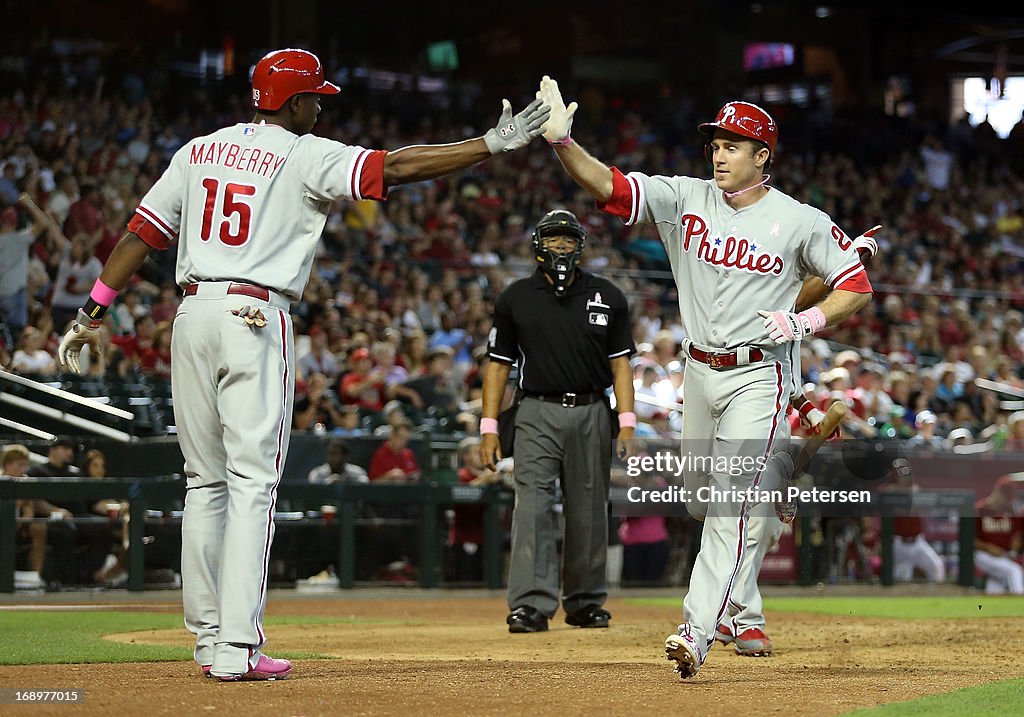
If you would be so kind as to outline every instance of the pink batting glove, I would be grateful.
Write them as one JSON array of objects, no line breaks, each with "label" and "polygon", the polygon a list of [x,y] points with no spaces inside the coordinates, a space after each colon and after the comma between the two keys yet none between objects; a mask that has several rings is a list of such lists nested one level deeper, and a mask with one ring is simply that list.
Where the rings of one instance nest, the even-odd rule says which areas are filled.
[{"label": "pink batting glove", "polygon": [[780,311],[769,312],[760,309],[757,313],[764,319],[764,324],[768,337],[778,344],[797,341],[822,329],[826,323],[824,315],[819,308],[814,307],[799,313]]}]

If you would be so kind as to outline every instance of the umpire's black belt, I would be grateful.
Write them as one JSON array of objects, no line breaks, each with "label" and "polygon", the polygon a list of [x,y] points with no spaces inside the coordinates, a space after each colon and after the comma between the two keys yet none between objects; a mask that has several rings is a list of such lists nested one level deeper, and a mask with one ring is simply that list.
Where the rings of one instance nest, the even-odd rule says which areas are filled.
[{"label": "umpire's black belt", "polygon": [[559,404],[565,407],[574,407],[592,404],[605,398],[605,392],[574,393],[554,394],[541,394],[528,392],[524,392],[523,396],[546,402]]}]

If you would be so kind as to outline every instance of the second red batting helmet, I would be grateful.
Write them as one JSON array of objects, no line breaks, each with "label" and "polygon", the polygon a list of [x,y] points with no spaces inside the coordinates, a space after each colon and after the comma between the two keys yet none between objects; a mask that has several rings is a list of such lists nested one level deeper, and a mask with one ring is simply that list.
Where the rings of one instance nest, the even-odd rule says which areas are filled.
[{"label": "second red batting helmet", "polygon": [[719,111],[714,121],[699,125],[698,129],[710,139],[713,138],[715,130],[720,129],[732,132],[739,135],[765,143],[773,156],[778,138],[778,130],[774,120],[765,110],[754,104],[742,101],[733,101],[724,105]]},{"label": "second red batting helmet", "polygon": [[290,97],[301,93],[334,94],[341,92],[339,87],[325,80],[321,63],[316,54],[300,49],[283,49],[268,53],[256,64],[252,77],[252,95],[255,108],[262,110],[279,110]]}]

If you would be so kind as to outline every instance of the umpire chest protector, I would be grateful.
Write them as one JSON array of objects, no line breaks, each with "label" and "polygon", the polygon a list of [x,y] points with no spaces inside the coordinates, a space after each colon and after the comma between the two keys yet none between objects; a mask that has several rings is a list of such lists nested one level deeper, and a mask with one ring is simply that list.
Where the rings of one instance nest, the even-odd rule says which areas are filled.
[{"label": "umpire chest protector", "polygon": [[532,276],[516,281],[504,290],[496,302],[494,324],[489,341],[489,354],[492,359],[508,363],[518,362],[520,367],[519,388],[533,394],[591,393],[605,391],[613,382],[609,359],[630,354],[633,348],[632,334],[625,295],[607,279],[577,269],[574,279],[559,297],[542,269],[538,269]]}]

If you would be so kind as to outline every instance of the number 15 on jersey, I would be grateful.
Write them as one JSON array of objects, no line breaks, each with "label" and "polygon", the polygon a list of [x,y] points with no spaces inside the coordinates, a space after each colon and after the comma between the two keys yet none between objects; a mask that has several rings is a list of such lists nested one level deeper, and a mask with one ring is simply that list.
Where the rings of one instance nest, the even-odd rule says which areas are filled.
[{"label": "number 15 on jersey", "polygon": [[241,246],[248,242],[252,212],[252,199],[256,194],[257,188],[249,184],[230,182],[221,183],[217,178],[206,177],[201,181],[205,192],[205,198],[201,236],[204,242],[209,241],[216,225],[217,238],[225,245],[233,247]]}]

